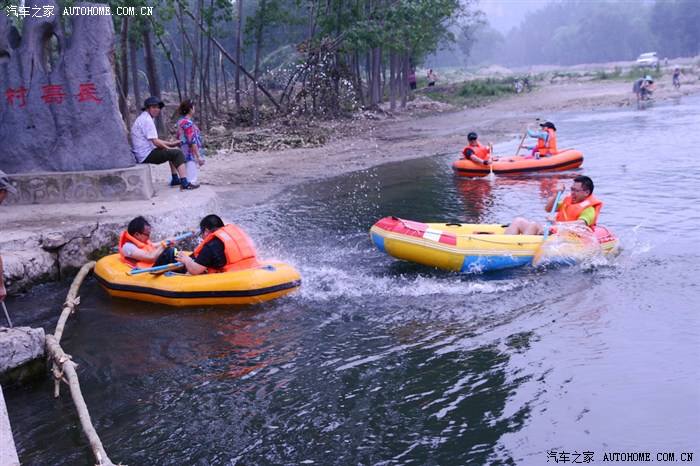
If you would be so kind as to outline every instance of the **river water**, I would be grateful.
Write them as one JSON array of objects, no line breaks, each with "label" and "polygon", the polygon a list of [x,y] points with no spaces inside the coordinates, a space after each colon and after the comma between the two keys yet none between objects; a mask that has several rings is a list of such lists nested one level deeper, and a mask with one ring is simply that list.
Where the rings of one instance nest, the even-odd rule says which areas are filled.
[{"label": "river water", "polygon": [[[264,256],[289,261],[301,270],[304,284],[298,295],[248,308],[175,310],[157,305],[111,300],[91,278],[83,287],[80,312],[69,321],[62,345],[78,361],[82,387],[97,429],[113,461],[131,465],[278,465],[282,464],[387,465],[545,464],[557,455],[587,452],[598,463],[606,452],[662,452],[700,454],[700,265],[700,215],[695,210],[700,182],[700,97],[644,109],[555,115],[560,144],[584,151],[584,168],[563,174],[477,180],[453,178],[450,165],[455,155],[445,154],[390,165],[296,188],[267,206],[221,212],[250,231]],[[464,276],[397,261],[373,249],[367,229],[382,216],[393,215],[421,221],[506,222],[517,214],[544,220],[544,198],[558,180],[566,181],[578,174],[590,175],[596,183],[595,194],[605,202],[600,221],[619,235],[623,249],[617,259],[569,267],[519,270]],[[22,464],[94,464],[66,390],[54,401],[49,380],[5,392]],[[52,331],[67,284],[53,284],[8,302],[18,324],[30,322]],[[501,154],[516,147],[516,140],[495,147]]]}]

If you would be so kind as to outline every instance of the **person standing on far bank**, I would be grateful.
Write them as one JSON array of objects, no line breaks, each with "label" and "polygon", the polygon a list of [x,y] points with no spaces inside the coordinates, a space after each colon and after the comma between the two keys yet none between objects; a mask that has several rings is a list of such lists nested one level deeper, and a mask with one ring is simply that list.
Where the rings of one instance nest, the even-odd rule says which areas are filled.
[{"label": "person standing on far bank", "polygon": [[150,96],[144,102],[143,111],[134,122],[131,129],[132,150],[138,163],[161,164],[166,162],[170,164],[172,178],[169,186],[180,186],[180,190],[193,190],[200,186],[188,181],[186,173],[185,157],[180,148],[180,141],[167,141],[159,139],[154,120],[160,114],[164,104],[158,97]]}]

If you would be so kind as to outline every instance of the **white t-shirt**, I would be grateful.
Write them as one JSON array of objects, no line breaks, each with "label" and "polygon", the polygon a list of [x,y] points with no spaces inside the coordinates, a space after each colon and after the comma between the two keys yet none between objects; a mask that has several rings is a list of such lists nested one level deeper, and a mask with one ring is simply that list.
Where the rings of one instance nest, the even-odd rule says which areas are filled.
[{"label": "white t-shirt", "polygon": [[157,139],[158,135],[154,120],[147,111],[143,111],[134,122],[131,129],[132,152],[133,152],[137,162],[141,164],[156,147],[151,141],[151,139]]},{"label": "white t-shirt", "polygon": [[125,242],[123,246],[122,247],[122,252],[125,256],[130,258],[134,258],[133,256],[134,252],[139,250],[139,248],[133,243],[129,242]]}]

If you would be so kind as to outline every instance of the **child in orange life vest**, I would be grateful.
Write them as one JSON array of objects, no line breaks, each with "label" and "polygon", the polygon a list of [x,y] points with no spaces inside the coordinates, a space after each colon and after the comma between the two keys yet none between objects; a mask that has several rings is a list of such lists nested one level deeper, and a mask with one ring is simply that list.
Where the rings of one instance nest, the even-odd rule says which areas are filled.
[{"label": "child in orange life vest", "polygon": [[533,157],[557,155],[558,154],[556,136],[556,128],[554,124],[548,121],[547,122],[540,124],[541,130],[537,131],[527,130],[528,137],[537,138],[537,144],[534,146],[526,147],[532,150],[531,156],[529,158]]},{"label": "child in orange life vest", "polygon": [[251,239],[237,226],[230,224],[225,225],[219,216],[211,214],[203,218],[199,225],[203,240],[191,256],[180,251],[176,257],[177,261],[185,265],[188,273],[195,275],[206,273],[217,273],[254,267],[258,264],[255,249]]},{"label": "child in orange life vest", "polygon": [[477,133],[471,131],[468,135],[468,145],[463,149],[462,153],[463,157],[479,164],[488,165],[491,163],[491,156],[490,149],[479,142]]},{"label": "child in orange life vest", "polygon": [[144,268],[168,264],[174,262],[174,251],[164,241],[155,246],[150,240],[151,230],[151,226],[147,220],[142,216],[138,216],[129,222],[126,230],[121,233],[119,241],[119,252],[123,261],[133,267]]},{"label": "child in orange life vest", "polygon": [[[587,226],[591,229],[595,227],[603,203],[594,197],[592,193],[594,188],[593,180],[586,176],[578,176],[574,180],[571,190],[571,194],[565,198],[557,207],[557,211],[555,220],[557,223],[566,222],[574,223],[577,222]],[[533,222],[521,217],[518,217],[511,222],[504,232],[504,234],[542,235],[544,231],[543,226],[535,222]],[[548,200],[544,211],[551,212],[556,196],[551,196]],[[562,186],[559,190],[564,190]]]}]

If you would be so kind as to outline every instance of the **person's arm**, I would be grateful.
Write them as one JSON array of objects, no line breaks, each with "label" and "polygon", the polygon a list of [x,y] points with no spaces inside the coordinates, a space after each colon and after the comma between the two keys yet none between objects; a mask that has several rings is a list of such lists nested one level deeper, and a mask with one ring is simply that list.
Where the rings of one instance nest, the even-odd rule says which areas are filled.
[{"label": "person's arm", "polygon": [[132,259],[139,261],[154,262],[160,255],[165,250],[165,246],[161,243],[154,249],[156,250],[150,252],[142,250],[138,248],[134,245],[134,248],[128,248],[126,244],[123,249],[126,256]]},{"label": "person's arm", "polygon": [[483,160],[472,153],[469,158],[472,161],[475,163],[484,165],[488,165],[490,163],[488,159],[484,160]]},{"label": "person's arm", "polygon": [[192,275],[199,275],[205,273],[208,268],[196,262],[192,257],[181,251],[177,254],[176,260],[184,265],[188,273]]},{"label": "person's arm", "polygon": [[488,160],[485,161],[476,156],[474,152],[470,147],[466,147],[463,152],[464,156],[469,160],[475,163],[479,164],[488,165]]},{"label": "person's arm", "polygon": [[177,148],[181,145],[179,141],[167,141],[157,138],[152,138],[154,139],[150,139],[150,140],[156,147],[164,149],[172,149]]},{"label": "person's arm", "polygon": [[148,123],[144,122],[142,126],[145,133],[145,137],[151,141],[157,148],[166,149],[170,149],[179,147],[179,141],[170,141],[164,140],[159,138],[155,123],[152,118],[147,118],[149,119],[145,121],[151,120]]},{"label": "person's arm", "polygon": [[527,130],[527,133],[529,137],[534,138],[540,138],[545,140],[546,141],[547,140],[549,136],[547,132],[545,131],[541,131]]},{"label": "person's arm", "polygon": [[[547,212],[551,212],[555,201],[557,196],[557,193],[561,191],[562,193],[566,189],[564,185],[560,183],[558,186],[556,191],[549,197],[545,206],[545,211]],[[561,200],[558,206],[557,207],[557,211],[561,204]]]},{"label": "person's arm", "polygon": [[4,283],[4,272],[2,260],[2,258],[0,255],[0,302],[4,301],[4,300],[6,296],[7,295],[6,290]]},{"label": "person's arm", "polygon": [[593,207],[587,207],[587,208],[583,210],[576,221],[577,222],[581,222],[585,224],[586,226],[590,226],[593,222],[595,218],[595,208]]}]

